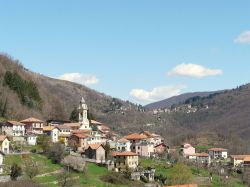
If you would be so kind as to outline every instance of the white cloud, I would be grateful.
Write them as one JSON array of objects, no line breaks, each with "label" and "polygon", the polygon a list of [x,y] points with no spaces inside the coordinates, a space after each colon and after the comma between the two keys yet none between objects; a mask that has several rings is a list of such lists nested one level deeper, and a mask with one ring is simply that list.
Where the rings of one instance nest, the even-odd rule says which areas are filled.
[{"label": "white cloud", "polygon": [[210,69],[197,64],[193,64],[189,63],[188,64],[184,63],[182,63],[173,68],[172,70],[167,73],[170,76],[184,76],[197,78],[201,78],[206,76],[210,76],[219,75],[223,74],[223,71],[219,69]]},{"label": "white cloud", "polygon": [[149,91],[142,89],[132,89],[130,92],[130,94],[136,101],[144,103],[148,103],[157,101],[161,100],[174,96],[181,94],[184,88],[186,88],[186,86],[182,85],[170,85],[166,86],[163,86],[154,88],[150,91]]},{"label": "white cloud", "polygon": [[242,32],[234,41],[237,43],[245,43],[250,44],[250,30],[248,31]]},{"label": "white cloud", "polygon": [[88,86],[91,85],[99,83],[99,79],[94,75],[87,74],[75,73],[68,73],[64,74],[58,77],[59,79],[64,80],[65,80],[77,83]]}]

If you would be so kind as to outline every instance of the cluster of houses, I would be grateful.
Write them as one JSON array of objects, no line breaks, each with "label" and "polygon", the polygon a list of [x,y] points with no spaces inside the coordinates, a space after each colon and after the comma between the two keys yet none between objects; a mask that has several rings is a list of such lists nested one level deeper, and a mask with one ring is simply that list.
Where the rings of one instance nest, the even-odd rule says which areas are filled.
[{"label": "cluster of houses", "polygon": [[183,104],[172,108],[161,108],[155,109],[153,110],[153,114],[156,115],[161,113],[165,113],[169,114],[172,113],[179,112],[188,113],[186,114],[194,113],[201,109],[209,109],[209,107],[210,106],[206,105],[202,107],[199,107],[199,108],[195,106],[193,106],[190,104]]},{"label": "cluster of houses", "polygon": [[[78,107],[79,117],[79,121],[74,123],[59,121],[50,121],[46,123],[43,121],[32,117],[19,121],[8,121],[0,124],[0,133],[1,131],[0,139],[1,155],[13,153],[10,150],[10,142],[15,142],[15,144],[24,145],[37,145],[37,138],[41,135],[47,135],[53,143],[59,142],[63,143],[72,151],[79,153],[90,161],[98,163],[108,163],[109,168],[117,172],[129,169],[133,170],[136,169],[139,163],[138,156],[147,157],[153,157],[166,151],[169,148],[164,144],[164,140],[160,135],[145,131],[139,133],[135,133],[122,137],[113,131],[106,125],[97,121],[88,119],[88,107],[84,99],[82,98]],[[110,154],[112,158],[111,161],[107,162],[107,147],[109,147]],[[148,174],[154,170],[150,171],[145,169],[144,175],[149,177],[150,180],[152,176]],[[0,159],[0,172],[2,167],[1,162],[1,156]]]},{"label": "cluster of houses", "polygon": [[[49,136],[52,143],[61,142],[72,152],[77,153],[83,157],[89,162],[102,163],[107,165],[108,169],[118,172],[126,172],[128,169],[132,171],[131,178],[135,180],[139,180],[143,177],[146,177],[148,181],[154,181],[155,168],[144,168],[144,171],[138,169],[139,161],[139,157],[147,157],[149,158],[156,157],[164,153],[168,152],[169,148],[164,142],[164,140],[160,135],[147,131],[129,134],[125,136],[120,136],[109,128],[107,125],[97,121],[88,119],[88,107],[84,99],[82,98],[78,107],[79,117],[79,121],[74,123],[61,121],[48,121],[46,124],[44,121],[31,117],[18,122],[19,121],[8,121],[0,124],[0,174],[3,169],[3,159],[5,154],[10,154],[10,142],[15,142],[15,144],[26,145],[37,145],[37,138],[42,135]],[[223,148],[210,148],[207,153],[197,153],[195,148],[186,142],[181,148],[181,152],[186,159],[210,165],[211,161],[217,159],[228,159],[228,150]],[[250,166],[250,155],[230,155],[231,161],[234,167],[245,166]]]},{"label": "cluster of houses", "polygon": [[233,168],[248,167],[250,166],[250,155],[228,155],[228,149],[222,148],[210,148],[207,153],[203,152],[201,153],[197,153],[196,150],[191,144],[186,143],[182,145],[181,151],[184,157],[192,161],[205,164],[210,165],[212,161],[216,161],[221,160],[229,161],[229,166],[230,164]]}]

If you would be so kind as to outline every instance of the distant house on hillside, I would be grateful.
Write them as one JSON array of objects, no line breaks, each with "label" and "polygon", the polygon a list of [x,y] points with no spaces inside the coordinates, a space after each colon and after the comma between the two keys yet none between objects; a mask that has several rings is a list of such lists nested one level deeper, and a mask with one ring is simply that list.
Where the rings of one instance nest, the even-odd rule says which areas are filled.
[{"label": "distant house on hillside", "polygon": [[84,153],[86,157],[90,159],[93,159],[97,162],[95,163],[100,163],[105,162],[105,153],[106,153],[104,148],[102,144],[90,144],[85,151],[85,153]]},{"label": "distant house on hillside", "polygon": [[9,136],[13,137],[16,136],[16,137],[20,136],[24,136],[25,132],[25,124],[15,121],[7,121],[6,123],[2,123],[1,126],[1,133],[6,135]]},{"label": "distant house on hillside", "polygon": [[223,148],[210,148],[212,149],[208,149],[210,157],[213,159],[222,159],[220,158],[226,159],[228,156],[228,150]]},{"label": "distant house on hillside", "polygon": [[187,158],[191,160],[195,160],[196,162],[204,164],[208,164],[208,166],[211,162],[211,159],[209,154],[207,153],[195,153],[193,154],[187,155]]},{"label": "distant house on hillside", "polygon": [[24,144],[25,142],[25,136],[24,138],[25,132],[25,124],[15,121],[8,121],[6,122],[1,124],[1,133],[8,136],[9,137],[15,142],[18,144]]},{"label": "distant house on hillside", "polygon": [[58,125],[60,126],[56,126],[58,127],[60,131],[59,132],[59,141],[62,142],[67,146],[68,144],[69,138],[71,135],[71,128],[69,126],[63,125]]},{"label": "distant house on hillside", "polygon": [[130,141],[131,145],[131,151],[135,153],[136,153],[137,150],[136,145],[136,144],[140,143],[141,140],[146,140],[148,137],[146,135],[135,133],[131,134],[130,134],[124,137],[126,139]]},{"label": "distant house on hillside", "polygon": [[126,168],[133,169],[137,168],[139,163],[138,156],[136,153],[130,152],[112,152],[112,154],[114,161],[114,165],[115,171],[120,172],[126,171],[128,169]]},{"label": "distant house on hillside", "polygon": [[21,123],[25,124],[25,129],[31,131],[32,133],[41,134],[43,133],[43,128],[44,122],[41,120],[31,117],[29,118],[28,118],[24,120],[21,121]]},{"label": "distant house on hillside", "polygon": [[230,155],[230,159],[231,163],[234,167],[240,167],[244,165],[244,159],[247,159],[245,158],[250,157],[250,155]]},{"label": "distant house on hillside", "polygon": [[44,126],[43,129],[43,133],[51,137],[51,141],[54,143],[59,141],[59,135],[60,129],[58,127],[52,126]]},{"label": "distant house on hillside", "polygon": [[162,143],[160,144],[159,144],[155,146],[154,145],[155,153],[160,154],[164,153],[164,152],[168,151],[169,148],[166,144]]},{"label": "distant house on hillside", "polygon": [[8,137],[4,135],[0,135],[0,151],[1,151],[6,154],[9,154],[10,141]]},{"label": "distant house on hillside", "polygon": [[75,133],[77,134],[72,134],[69,139],[69,144],[71,147],[75,147],[77,150],[75,151],[84,152],[88,145],[87,142],[87,138],[88,140],[89,135],[84,133]]},{"label": "distant house on hillside", "polygon": [[188,157],[186,156],[191,155],[195,154],[195,148],[190,144],[187,143],[183,144],[181,149],[184,157]]},{"label": "distant house on hillside", "polygon": [[37,134],[33,133],[27,133],[26,136],[26,141],[28,145],[36,145],[37,143]]},{"label": "distant house on hillside", "polygon": [[116,151],[122,152],[125,151],[131,151],[131,147],[130,149],[131,144],[130,141],[124,138],[120,139],[119,139],[116,144]]}]

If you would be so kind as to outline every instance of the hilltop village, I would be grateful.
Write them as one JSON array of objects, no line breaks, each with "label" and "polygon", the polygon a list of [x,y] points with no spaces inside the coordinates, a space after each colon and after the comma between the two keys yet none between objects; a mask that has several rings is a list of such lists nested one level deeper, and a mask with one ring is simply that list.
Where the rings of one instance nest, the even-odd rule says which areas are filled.
[{"label": "hilltop village", "polygon": [[[54,144],[60,145],[64,150],[57,156],[55,152],[56,148],[55,146],[51,152],[58,157],[66,156],[60,160],[55,160],[74,170],[83,172],[86,163],[98,164],[99,166],[106,167],[108,171],[125,174],[130,181],[139,181],[140,185],[163,186],[169,184],[176,184],[185,186],[198,186],[195,180],[170,180],[162,175],[159,175],[161,168],[154,164],[150,164],[152,160],[170,165],[170,167],[175,167],[174,165],[181,161],[197,169],[201,168],[210,172],[204,183],[212,183],[214,179],[213,176],[223,176],[226,182],[231,178],[228,167],[233,172],[239,173],[244,176],[250,166],[250,155],[236,155],[228,152],[227,148],[211,147],[207,149],[203,149],[203,152],[198,151],[189,143],[185,142],[181,145],[170,147],[164,140],[161,135],[148,131],[134,132],[130,134],[124,135],[119,134],[111,130],[108,125],[88,118],[88,107],[83,97],[78,106],[79,122],[67,122],[55,120],[45,121],[31,117],[18,121],[9,120],[11,121],[1,122],[0,127],[1,134],[0,137],[0,172],[2,175],[10,173],[11,168],[7,168],[3,161],[10,155],[43,154],[47,151],[45,146],[49,147]],[[44,146],[40,153],[33,149],[24,151],[24,147],[39,146]],[[193,184],[184,184],[189,181]],[[108,180],[108,184],[113,182]]]}]

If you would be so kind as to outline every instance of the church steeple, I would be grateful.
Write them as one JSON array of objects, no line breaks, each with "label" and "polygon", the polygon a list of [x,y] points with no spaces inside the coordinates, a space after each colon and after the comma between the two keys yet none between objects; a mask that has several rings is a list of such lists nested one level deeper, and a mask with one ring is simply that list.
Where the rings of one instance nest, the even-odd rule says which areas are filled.
[{"label": "church steeple", "polygon": [[88,108],[86,103],[83,97],[82,97],[80,102],[78,110],[79,110],[79,122],[81,126],[80,125],[80,129],[90,129],[90,122],[89,122],[87,114],[88,114]]}]

